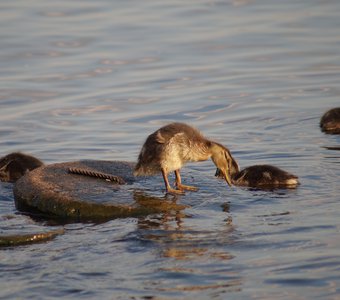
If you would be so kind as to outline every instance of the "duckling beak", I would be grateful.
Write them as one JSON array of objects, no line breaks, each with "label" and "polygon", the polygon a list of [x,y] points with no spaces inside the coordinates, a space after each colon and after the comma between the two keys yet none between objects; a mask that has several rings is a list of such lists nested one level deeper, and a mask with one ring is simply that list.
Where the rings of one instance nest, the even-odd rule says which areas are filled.
[{"label": "duckling beak", "polygon": [[227,171],[224,175],[226,181],[229,186],[231,187],[231,185],[232,185],[230,176],[228,172]]},{"label": "duckling beak", "polygon": [[229,173],[230,172],[225,171],[227,172],[222,171],[221,169],[217,168],[216,171],[215,176],[217,177],[224,178],[230,187],[232,184],[231,179]]},{"label": "duckling beak", "polygon": [[217,177],[224,178],[226,182],[227,182],[230,187],[232,183],[231,184],[231,179],[228,171],[224,171],[218,168],[216,170],[215,176]]}]

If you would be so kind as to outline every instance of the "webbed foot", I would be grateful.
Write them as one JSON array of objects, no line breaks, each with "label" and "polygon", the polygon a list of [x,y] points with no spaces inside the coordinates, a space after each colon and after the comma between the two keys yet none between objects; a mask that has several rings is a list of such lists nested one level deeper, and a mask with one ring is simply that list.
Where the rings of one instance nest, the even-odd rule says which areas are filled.
[{"label": "webbed foot", "polygon": [[179,190],[181,191],[185,190],[194,191],[198,191],[199,189],[198,187],[190,186],[181,184],[177,184],[178,191]]},{"label": "webbed foot", "polygon": [[179,195],[183,195],[186,193],[182,190],[170,188],[168,188],[166,192],[168,194]]}]

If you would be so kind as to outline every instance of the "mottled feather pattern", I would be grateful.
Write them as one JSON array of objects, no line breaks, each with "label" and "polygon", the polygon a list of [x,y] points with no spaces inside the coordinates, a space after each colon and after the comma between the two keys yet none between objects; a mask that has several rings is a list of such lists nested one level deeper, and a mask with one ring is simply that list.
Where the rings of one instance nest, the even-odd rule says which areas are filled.
[{"label": "mottled feather pattern", "polygon": [[134,174],[137,175],[152,175],[158,173],[162,167],[170,171],[180,169],[185,162],[190,161],[196,161],[195,157],[202,154],[207,148],[205,144],[207,141],[199,131],[185,124],[179,123],[173,123],[159,129],[153,133],[149,135],[144,144],[140,153]]},{"label": "mottled feather pattern", "polygon": [[[145,142],[139,155],[137,164],[134,173],[135,176],[145,175],[146,176],[161,173],[166,187],[167,192],[174,193],[181,193],[185,190],[197,191],[197,187],[188,186],[181,183],[180,169],[188,162],[204,161],[210,158],[217,167],[220,168],[228,185],[231,185],[231,174],[239,170],[237,163],[233,158],[227,148],[219,144],[207,139],[196,129],[184,123],[171,123],[157,130],[148,137]],[[168,174],[174,170],[175,175],[175,181],[176,189],[171,188],[168,178]]]},{"label": "mottled feather pattern", "polygon": [[[252,187],[267,186],[295,186],[299,184],[298,177],[272,165],[255,165],[246,168],[237,173],[232,176],[232,181],[234,185],[241,186],[248,186]],[[217,176],[219,176],[218,173],[217,171]]]}]

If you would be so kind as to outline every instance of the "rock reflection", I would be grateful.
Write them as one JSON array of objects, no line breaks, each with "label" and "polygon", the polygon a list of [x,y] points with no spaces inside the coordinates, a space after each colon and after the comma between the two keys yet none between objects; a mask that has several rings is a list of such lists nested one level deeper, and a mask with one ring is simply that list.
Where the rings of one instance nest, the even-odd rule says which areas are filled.
[{"label": "rock reflection", "polygon": [[151,213],[163,212],[160,216],[150,220],[149,221],[148,217],[139,219],[138,222],[138,228],[143,229],[150,229],[158,227],[162,224],[167,228],[166,224],[169,224],[174,219],[176,223],[176,227],[179,228],[181,227],[182,218],[185,217],[183,210],[190,206],[176,203],[177,197],[171,197],[170,200],[168,196],[158,197],[149,195],[143,191],[135,190],[133,192],[133,197],[134,201],[138,207],[144,208]]}]

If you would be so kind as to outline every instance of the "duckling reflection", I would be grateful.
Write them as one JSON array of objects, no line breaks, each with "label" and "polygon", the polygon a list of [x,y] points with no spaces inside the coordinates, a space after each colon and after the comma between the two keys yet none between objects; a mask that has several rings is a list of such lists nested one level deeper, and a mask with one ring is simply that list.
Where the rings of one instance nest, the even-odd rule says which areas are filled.
[{"label": "duckling reflection", "polygon": [[340,134],[340,107],[338,108],[334,108],[327,111],[321,118],[320,122],[320,126],[322,131],[328,134]]},{"label": "duckling reflection", "polygon": [[[140,152],[134,174],[136,176],[143,176],[153,175],[158,173],[162,173],[167,193],[182,194],[184,190],[196,191],[199,188],[182,184],[180,173],[180,169],[188,162],[192,162],[203,161],[211,158],[215,165],[219,168],[221,176],[227,181],[228,185],[232,184],[231,179],[231,175],[239,171],[238,165],[227,148],[204,137],[199,131],[184,123],[171,123],[159,129],[148,136]],[[168,179],[168,174],[174,170],[176,181],[176,189],[171,188]]]},{"label": "duckling reflection", "polygon": [[[295,188],[299,184],[298,177],[283,170],[277,167],[270,165],[256,165],[245,168],[237,173],[233,174],[232,179],[232,183],[237,186],[245,186],[264,189],[273,188],[285,187],[286,188]],[[221,177],[219,169],[217,169],[214,176]]]},{"label": "duckling reflection", "polygon": [[44,165],[43,162],[33,156],[18,152],[14,152],[7,155],[1,158],[0,159],[0,181],[9,182],[15,182],[27,172]]},{"label": "duckling reflection", "polygon": [[[228,252],[224,252],[224,246],[229,243],[233,243],[233,234],[234,229],[232,222],[221,224],[221,230],[217,232],[211,229],[195,229],[195,226],[189,226],[193,217],[182,210],[169,210],[169,211],[138,218],[138,237],[144,242],[146,241],[156,243],[161,256],[178,260],[212,259],[221,260],[229,260],[234,257]],[[160,201],[157,197],[155,200]],[[196,219],[194,223],[198,221]]]}]

